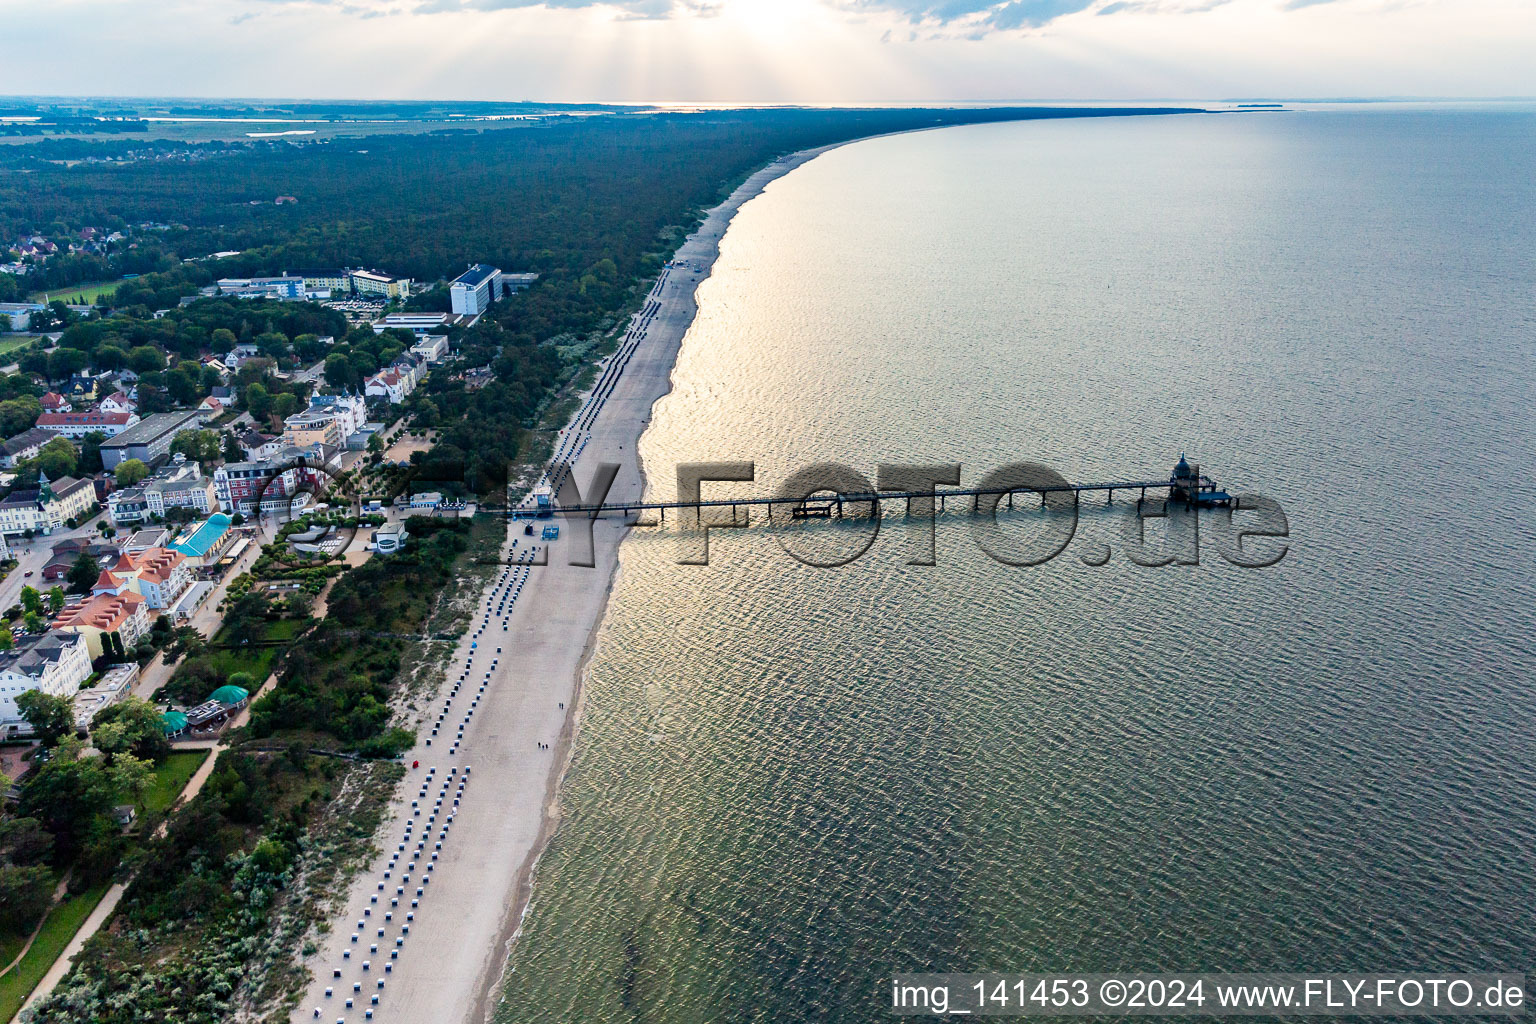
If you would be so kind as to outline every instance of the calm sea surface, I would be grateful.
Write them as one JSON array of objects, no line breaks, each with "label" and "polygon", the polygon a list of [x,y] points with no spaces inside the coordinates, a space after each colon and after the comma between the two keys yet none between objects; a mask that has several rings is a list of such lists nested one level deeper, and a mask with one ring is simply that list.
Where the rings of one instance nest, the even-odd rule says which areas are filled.
[{"label": "calm sea surface", "polygon": [[[682,566],[676,533],[640,530],[630,539],[591,673],[562,825],[544,859],[500,1014],[505,1022],[880,1021],[886,977],[900,971],[1531,969],[1536,942],[1536,504],[1536,115],[1401,110],[1059,121],[959,128],[852,144],[793,172],[739,212],[642,451],[655,495],[672,495],[677,462],[755,459],[758,483],[714,488],[765,494],[803,464],[838,459],[872,477],[879,461],[961,462],[967,484],[1008,461],[1035,459],[1078,481],[1165,476],[1182,450],[1225,487],[1276,497],[1290,515],[1290,551],[1275,569],[1234,569],[1207,544],[1199,567],[1139,568],[1123,556],[1127,497],[1087,499],[1073,545],[1049,566],[1011,569],[979,553],[964,514],[940,519],[935,567],[907,566],[913,527],[890,517],[865,557],[838,571],[798,565],[763,526],[712,534],[710,567]],[[855,528],[816,526],[833,548]],[[1042,512],[1017,513],[1019,531],[1035,529]],[[1108,565],[1084,564],[1107,543]]]}]

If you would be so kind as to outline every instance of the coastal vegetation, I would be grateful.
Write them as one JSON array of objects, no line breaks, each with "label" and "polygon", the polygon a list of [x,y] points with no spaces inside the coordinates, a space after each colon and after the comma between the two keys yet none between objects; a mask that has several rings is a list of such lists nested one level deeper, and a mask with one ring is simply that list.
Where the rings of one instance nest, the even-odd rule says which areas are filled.
[{"label": "coastal vegetation", "polygon": [[[462,564],[473,528],[466,520],[412,519],[412,545],[398,554],[348,569],[331,584],[328,615],[313,628],[262,592],[250,591],[233,601],[224,629],[211,645],[178,636],[188,656],[167,688],[187,700],[205,698],[208,686],[230,682],[252,689],[273,670],[279,678],[275,689],[253,703],[249,727],[233,735],[199,795],[169,818],[166,832],[124,860],[120,874],[131,878],[112,927],[93,936],[78,964],[38,1010],[38,1020],[124,1024],[172,1019],[211,1024],[229,1019],[237,1010],[278,1014],[304,980],[297,963],[304,936],[324,917],[323,900],[367,850],[401,768],[387,759],[413,743],[413,733],[393,723],[389,705],[405,662],[429,641],[429,627],[455,575],[472,570]],[[145,788],[145,804],[156,802],[157,786]]]}]

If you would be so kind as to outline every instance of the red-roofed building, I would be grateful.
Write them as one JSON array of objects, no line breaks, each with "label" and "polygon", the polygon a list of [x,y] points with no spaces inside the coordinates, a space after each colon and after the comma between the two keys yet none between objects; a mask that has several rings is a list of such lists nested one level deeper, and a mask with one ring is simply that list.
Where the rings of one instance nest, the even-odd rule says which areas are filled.
[{"label": "red-roofed building", "polygon": [[39,399],[43,412],[67,412],[72,410],[72,404],[63,396],[55,392],[49,391]]},{"label": "red-roofed building", "polygon": [[179,552],[163,547],[153,547],[137,553],[121,555],[116,563],[102,572],[92,592],[94,595],[134,593],[145,599],[151,609],[170,608],[192,582],[186,557]]},{"label": "red-roofed building", "polygon": [[125,393],[118,391],[107,396],[97,403],[94,411],[109,413],[135,413],[137,409],[137,403]]},{"label": "red-roofed building", "polygon": [[84,636],[92,658],[100,657],[106,650],[104,638],[114,634],[125,648],[130,647],[149,629],[150,619],[147,600],[135,592],[125,592],[120,594],[96,594],[87,600],[66,606],[60,615],[53,623],[53,629]]},{"label": "red-roofed building", "polygon": [[84,412],[68,412],[42,413],[37,422],[36,427],[67,437],[78,439],[93,431],[98,431],[110,437],[122,433],[140,421],[137,413],[88,411]]}]

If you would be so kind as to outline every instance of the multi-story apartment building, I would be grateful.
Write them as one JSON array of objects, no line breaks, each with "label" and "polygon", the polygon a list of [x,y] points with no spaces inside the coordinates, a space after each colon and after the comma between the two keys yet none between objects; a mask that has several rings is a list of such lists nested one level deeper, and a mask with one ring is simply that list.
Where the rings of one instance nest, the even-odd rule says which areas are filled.
[{"label": "multi-story apartment building", "polygon": [[0,654],[0,736],[9,739],[30,734],[31,728],[21,716],[16,699],[24,693],[34,689],[56,696],[72,697],[92,672],[92,659],[87,638],[71,633],[52,631],[46,633],[22,638],[13,649]]},{"label": "multi-story apartment building", "polygon": [[412,282],[410,278],[397,277],[374,270],[353,270],[349,275],[352,290],[359,295],[385,297],[391,299],[403,299],[409,297]]},{"label": "multi-story apartment building", "polygon": [[185,462],[179,453],[170,465],[139,485],[113,492],[107,499],[109,513],[115,525],[122,526],[157,516],[163,517],[171,508],[189,508],[202,515],[220,510],[213,479],[204,475],[196,462]]},{"label": "multi-story apartment building", "polygon": [[118,595],[130,592],[144,598],[151,610],[168,608],[176,601],[192,582],[190,568],[185,555],[164,547],[157,547],[133,554],[123,553],[114,565],[102,571],[93,590],[93,595]]},{"label": "multi-story apartment building", "polygon": [[62,527],[71,519],[77,519],[96,504],[95,489],[91,481],[62,476],[56,483],[50,483],[45,475],[40,475],[38,488],[14,491],[0,503],[0,533],[9,536],[29,532],[46,534]]},{"label": "multi-story apartment building", "polygon": [[79,412],[47,412],[39,416],[36,427],[57,435],[77,439],[83,438],[85,434],[95,431],[114,437],[125,432],[139,422],[139,417],[133,413],[92,411]]},{"label": "multi-story apartment building", "polygon": [[108,635],[115,635],[125,648],[132,646],[149,628],[151,620],[146,599],[132,591],[119,594],[97,594],[86,600],[66,606],[53,624],[53,629],[85,637],[91,658],[99,657],[105,652]]},{"label": "multi-story apartment building", "polygon": [[225,507],[249,515],[259,499],[262,511],[285,510],[293,496],[303,491],[321,492],[328,486],[331,475],[340,471],[339,449],[322,445],[303,448],[289,447],[272,459],[255,462],[226,463],[214,472],[214,481],[217,498]]}]

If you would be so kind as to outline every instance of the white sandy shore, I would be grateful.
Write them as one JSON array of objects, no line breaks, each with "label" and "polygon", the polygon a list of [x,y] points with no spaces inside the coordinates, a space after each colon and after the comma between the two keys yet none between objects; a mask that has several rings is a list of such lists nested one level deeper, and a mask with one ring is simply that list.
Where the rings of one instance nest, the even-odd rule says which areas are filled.
[{"label": "white sandy shore", "polygon": [[[485,1020],[498,1001],[500,979],[531,885],[534,866],[556,824],[558,791],[577,723],[581,677],[606,606],[627,526],[614,518],[594,524],[595,569],[567,566],[568,528],[552,546],[549,566],[531,569],[505,624],[495,615],[482,636],[466,635],[451,663],[450,681],[469,663],[468,684],[445,720],[438,740],[426,747],[429,725],[405,762],[420,761],[397,793],[379,842],[383,851],[358,878],[320,951],[306,961],[315,978],[293,1021],[333,1021],[362,1022],[372,994],[380,997],[372,1019],[391,1024],[468,1024]],[[590,436],[574,462],[576,482],[585,487],[600,461],[623,465],[607,500],[638,500],[645,484],[635,453],[655,402],[669,391],[675,358],[696,312],[695,290],[718,256],[720,242],[735,212],[769,183],[830,147],[795,152],[756,172],[708,215],[676,253],[674,265],[654,293],[645,334],[590,426]],[[381,971],[396,940],[408,898],[387,927],[381,917],[400,877],[398,868],[382,894],[376,888],[401,838],[427,767],[436,766],[433,797],[450,768],[469,765],[474,771],[390,974]],[[487,670],[493,672],[456,756],[448,755],[451,739]],[[499,596],[494,585],[480,603],[475,622]],[[358,944],[350,937],[369,906],[372,910]],[[434,720],[450,684],[428,704]],[[513,535],[524,552],[530,543],[518,528]],[[376,941],[383,952],[369,956],[368,946]],[[348,995],[357,1000],[353,1010],[343,1008]],[[406,886],[411,897],[422,875]],[[415,836],[425,835],[420,815]]]}]

